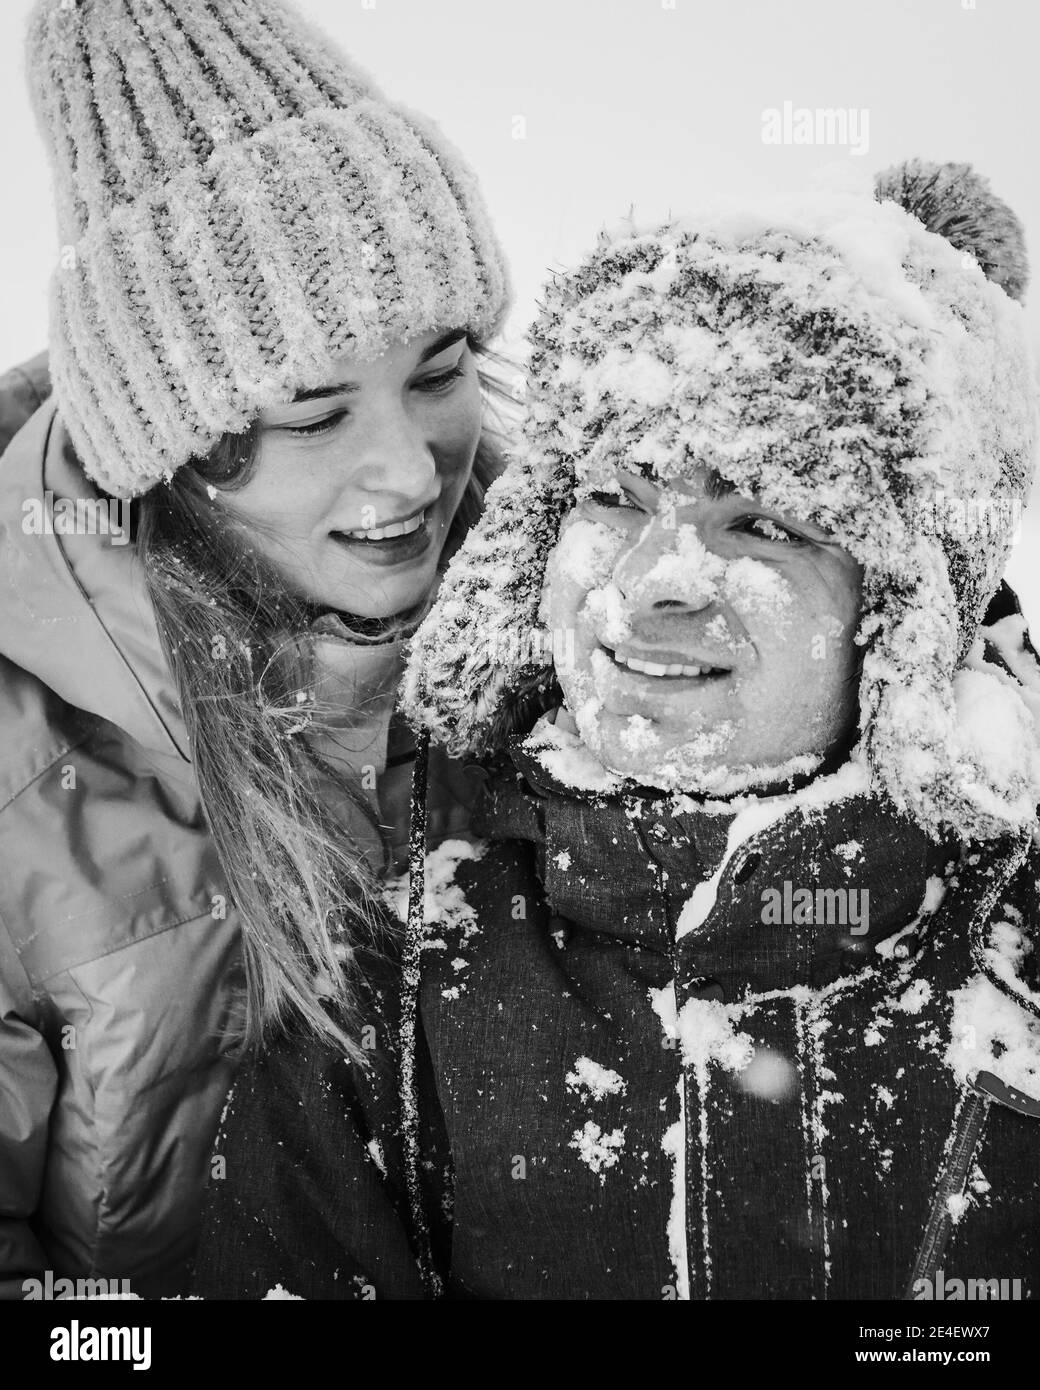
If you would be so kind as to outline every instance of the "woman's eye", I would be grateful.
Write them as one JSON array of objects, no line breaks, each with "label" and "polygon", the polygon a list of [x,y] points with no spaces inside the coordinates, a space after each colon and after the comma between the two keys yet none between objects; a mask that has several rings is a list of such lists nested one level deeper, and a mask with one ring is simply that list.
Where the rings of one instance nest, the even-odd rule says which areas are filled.
[{"label": "woman's eye", "polygon": [[282,427],[288,433],[295,436],[306,436],[311,437],[329,432],[347,415],[347,410],[338,410],[329,415],[308,423],[299,425]]},{"label": "woman's eye", "polygon": [[465,369],[461,362],[457,366],[446,372],[424,378],[416,384],[416,389],[428,392],[436,392],[446,390],[457,380],[465,375]]},{"label": "woman's eye", "polygon": [[761,516],[742,518],[738,527],[758,539],[785,544],[797,544],[802,542],[802,538],[784,526],[770,518]]}]

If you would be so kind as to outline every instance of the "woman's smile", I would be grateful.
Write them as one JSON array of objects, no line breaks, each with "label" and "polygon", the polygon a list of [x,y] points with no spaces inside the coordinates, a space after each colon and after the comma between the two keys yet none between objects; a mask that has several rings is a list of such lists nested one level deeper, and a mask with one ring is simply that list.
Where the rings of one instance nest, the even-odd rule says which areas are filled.
[{"label": "woman's smile", "polygon": [[407,535],[419,529],[423,524],[427,508],[423,507],[408,517],[380,524],[370,528],[343,531],[339,533],[352,540],[371,541],[381,541]]},{"label": "woman's smile", "polygon": [[429,523],[434,518],[424,511],[406,522],[392,523],[384,527],[372,528],[372,532],[331,532],[332,539],[350,551],[352,558],[364,563],[382,566],[404,565],[422,558],[430,547],[434,532],[440,528]]}]

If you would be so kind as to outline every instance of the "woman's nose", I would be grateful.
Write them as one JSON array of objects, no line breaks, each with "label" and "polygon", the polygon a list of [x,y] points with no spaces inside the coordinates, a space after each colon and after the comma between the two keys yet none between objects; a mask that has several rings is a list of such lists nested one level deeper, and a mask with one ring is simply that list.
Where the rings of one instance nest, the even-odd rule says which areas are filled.
[{"label": "woman's nose", "polygon": [[429,441],[403,408],[391,408],[373,411],[352,442],[353,466],[350,471],[350,486],[379,496],[393,495],[410,502],[430,498],[437,471],[435,455]]}]

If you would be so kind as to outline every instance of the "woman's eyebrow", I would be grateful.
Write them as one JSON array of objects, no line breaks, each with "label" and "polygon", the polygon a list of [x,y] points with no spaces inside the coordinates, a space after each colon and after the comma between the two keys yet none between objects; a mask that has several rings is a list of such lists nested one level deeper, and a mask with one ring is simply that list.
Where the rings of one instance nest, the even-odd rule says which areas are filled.
[{"label": "woman's eyebrow", "polygon": [[313,400],[342,395],[356,393],[361,389],[357,383],[342,383],[301,390],[294,395],[293,404],[301,403]]},{"label": "woman's eyebrow", "polygon": [[423,351],[417,365],[421,365],[447,348],[466,336],[466,328],[458,328],[448,331]]},{"label": "woman's eyebrow", "polygon": [[[355,383],[340,383],[297,391],[293,399],[293,404],[342,395],[356,393],[361,388]],[[424,349],[417,364],[421,365],[466,336],[466,328],[450,330]]]}]

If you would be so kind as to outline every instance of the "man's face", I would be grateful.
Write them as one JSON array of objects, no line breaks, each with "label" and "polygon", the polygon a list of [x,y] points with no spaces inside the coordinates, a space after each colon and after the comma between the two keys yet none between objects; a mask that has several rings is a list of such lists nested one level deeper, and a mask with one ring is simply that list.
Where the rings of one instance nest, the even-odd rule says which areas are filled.
[{"label": "man's face", "polygon": [[689,481],[660,482],[620,469],[607,487],[584,498],[565,522],[548,568],[542,618],[553,634],[558,678],[583,740],[604,767],[640,782],[670,789],[722,794],[769,782],[778,769],[807,771],[854,732],[858,703],[857,657],[853,639],[859,616],[862,570],[822,529],[770,511],[699,468]]}]

